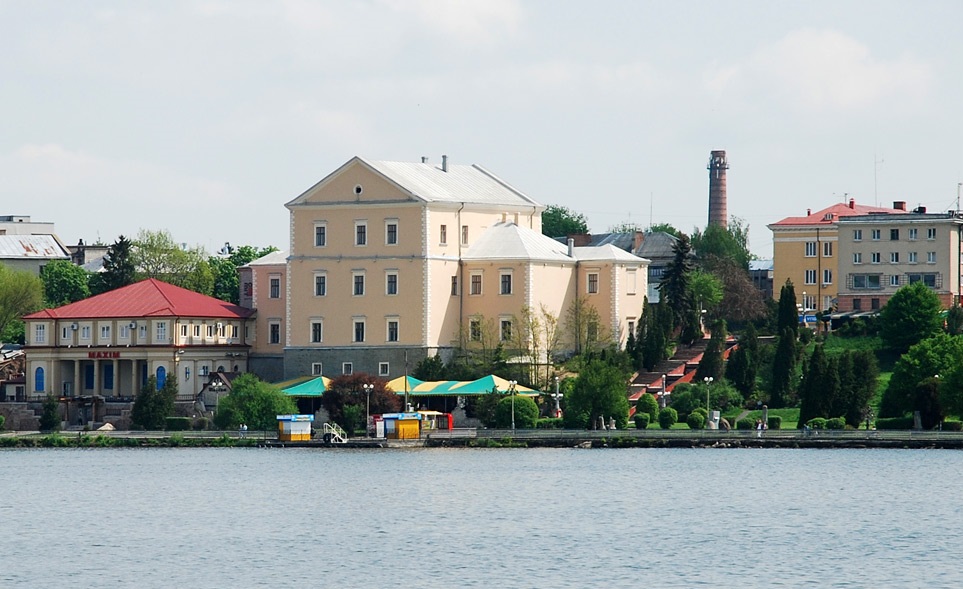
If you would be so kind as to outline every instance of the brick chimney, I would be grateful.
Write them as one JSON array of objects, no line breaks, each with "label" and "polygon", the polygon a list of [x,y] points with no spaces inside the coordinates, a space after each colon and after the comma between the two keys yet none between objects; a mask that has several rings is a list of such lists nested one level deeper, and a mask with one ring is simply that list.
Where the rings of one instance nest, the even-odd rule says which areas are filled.
[{"label": "brick chimney", "polygon": [[725,150],[713,150],[711,154],[709,163],[707,167],[709,171],[709,200],[708,219],[709,225],[718,225],[723,228],[727,228],[727,204],[726,171],[729,167]]}]

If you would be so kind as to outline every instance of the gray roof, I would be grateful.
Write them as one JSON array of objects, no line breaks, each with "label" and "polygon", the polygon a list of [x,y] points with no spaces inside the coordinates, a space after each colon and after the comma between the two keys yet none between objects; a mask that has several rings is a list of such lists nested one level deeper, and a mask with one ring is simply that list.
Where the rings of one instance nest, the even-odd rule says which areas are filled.
[{"label": "gray roof", "polygon": [[53,260],[70,258],[69,252],[65,249],[53,235],[46,234],[42,235],[18,235],[0,235],[0,258],[7,259],[44,259]]},{"label": "gray roof", "polygon": [[574,258],[569,256],[567,246],[540,233],[511,222],[499,222],[487,229],[469,248],[462,258],[466,260],[484,260],[489,259],[570,262],[577,261],[617,261],[643,263],[649,262],[612,245],[593,247],[573,247]]},{"label": "gray roof", "polygon": [[664,232],[646,232],[642,243],[638,249],[634,252],[636,255],[650,259],[661,258],[669,258],[674,257],[674,253],[673,249],[678,241],[674,235]]},{"label": "gray roof", "polygon": [[531,206],[539,204],[527,196],[481,166],[474,164],[470,165],[448,164],[447,171],[443,171],[441,166],[427,163],[421,163],[361,160],[415,196],[428,202],[472,203],[494,205]]},{"label": "gray roof", "polygon": [[749,260],[749,271],[770,271],[774,269],[774,260],[770,259],[765,260]]},{"label": "gray roof", "polygon": [[252,261],[244,266],[254,266],[286,264],[288,253],[289,252],[281,250],[283,251],[275,251],[265,255]]}]

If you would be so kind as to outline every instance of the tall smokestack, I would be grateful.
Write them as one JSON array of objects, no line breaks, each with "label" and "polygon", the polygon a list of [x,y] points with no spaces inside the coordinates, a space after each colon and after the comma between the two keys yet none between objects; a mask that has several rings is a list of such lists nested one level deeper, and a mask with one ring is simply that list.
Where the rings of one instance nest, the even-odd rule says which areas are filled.
[{"label": "tall smokestack", "polygon": [[708,221],[709,225],[717,225],[727,229],[727,204],[726,181],[726,171],[729,167],[725,150],[712,150],[708,167],[709,173],[709,198]]}]

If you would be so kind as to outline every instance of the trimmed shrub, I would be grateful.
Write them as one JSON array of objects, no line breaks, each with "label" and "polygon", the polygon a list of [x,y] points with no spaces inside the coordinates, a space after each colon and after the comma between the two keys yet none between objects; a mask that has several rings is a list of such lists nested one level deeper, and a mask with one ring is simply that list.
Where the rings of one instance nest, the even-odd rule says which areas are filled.
[{"label": "trimmed shrub", "polygon": [[649,416],[649,422],[653,422],[657,420],[659,409],[659,405],[654,395],[645,392],[636,402],[636,415],[643,412]]},{"label": "trimmed shrub", "polygon": [[913,428],[914,422],[913,417],[895,417],[893,418],[878,418],[876,421],[876,429],[881,430],[909,430]]},{"label": "trimmed shrub", "polygon": [[165,431],[186,431],[191,429],[192,425],[192,419],[188,417],[165,417]]},{"label": "trimmed shrub", "polygon": [[818,417],[808,420],[807,425],[811,428],[817,430],[822,430],[827,429],[827,421],[825,418]]},{"label": "trimmed shrub", "polygon": [[678,420],[678,414],[676,410],[670,407],[666,407],[661,410],[658,418],[659,424],[662,429],[670,429]]},{"label": "trimmed shrub", "polygon": [[634,419],[635,425],[637,430],[642,430],[647,429],[650,421],[650,417],[648,413],[642,412],[641,413],[637,411],[638,412],[634,415]]},{"label": "trimmed shrub", "polygon": [[539,413],[538,407],[531,398],[523,396],[514,396],[514,401],[512,396],[507,396],[500,400],[496,406],[495,415],[496,427],[504,429],[512,427],[512,408],[514,405],[514,418],[516,429],[534,429]]},{"label": "trimmed shrub", "polygon": [[0,430],[2,430],[4,426],[5,422],[5,417],[2,415],[0,415]]},{"label": "trimmed shrub", "polygon": [[831,419],[826,420],[826,430],[842,430],[846,429],[845,419],[841,417],[829,418]]},{"label": "trimmed shrub", "polygon": [[736,423],[736,430],[751,430],[755,429],[755,420],[748,418],[741,418]]},{"label": "trimmed shrub", "polygon": [[945,420],[942,426],[943,431],[949,431],[958,432],[963,431],[963,421]]},{"label": "trimmed shrub", "polygon": [[768,418],[768,429],[773,430],[777,430],[781,429],[782,417],[777,415],[769,415]]},{"label": "trimmed shrub", "polygon": [[697,430],[705,429],[706,419],[705,415],[702,412],[698,411],[692,411],[687,418],[686,422],[690,429]]},{"label": "trimmed shrub", "polygon": [[563,418],[542,418],[537,420],[535,425],[536,429],[563,429]]},{"label": "trimmed shrub", "polygon": [[210,420],[204,416],[199,418],[195,419],[192,425],[192,429],[200,431],[210,429]]}]

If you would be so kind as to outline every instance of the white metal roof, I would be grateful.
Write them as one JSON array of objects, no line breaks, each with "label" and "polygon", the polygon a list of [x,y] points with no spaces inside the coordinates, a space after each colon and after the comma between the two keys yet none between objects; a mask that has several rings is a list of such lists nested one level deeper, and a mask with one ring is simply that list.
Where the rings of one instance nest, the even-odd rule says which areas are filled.
[{"label": "white metal roof", "polygon": [[577,247],[573,249],[576,258],[581,261],[604,261],[633,262],[643,264],[648,264],[649,260],[635,255],[611,244],[599,246]]},{"label": "white metal roof", "polygon": [[507,259],[574,262],[575,260],[568,255],[566,246],[553,239],[527,228],[519,226],[511,222],[498,222],[489,228],[471,245],[463,256],[464,260]]},{"label": "white metal roof", "polygon": [[0,235],[0,258],[7,259],[69,259],[70,255],[53,235],[46,234],[40,235]]},{"label": "white metal roof", "polygon": [[275,265],[285,264],[287,259],[288,253],[287,251],[282,250],[280,251],[275,251],[267,254],[248,263],[246,266]]}]

